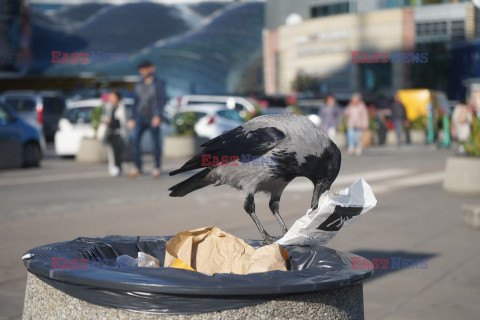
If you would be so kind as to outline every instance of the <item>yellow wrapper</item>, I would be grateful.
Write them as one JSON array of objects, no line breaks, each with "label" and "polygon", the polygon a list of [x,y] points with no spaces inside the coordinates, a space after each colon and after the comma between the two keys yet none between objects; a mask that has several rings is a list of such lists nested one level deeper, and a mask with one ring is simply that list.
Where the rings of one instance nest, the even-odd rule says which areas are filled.
[{"label": "yellow wrapper", "polygon": [[171,266],[171,267],[175,268],[184,269],[192,271],[196,271],[189,265],[183,261],[177,258],[173,263]]}]

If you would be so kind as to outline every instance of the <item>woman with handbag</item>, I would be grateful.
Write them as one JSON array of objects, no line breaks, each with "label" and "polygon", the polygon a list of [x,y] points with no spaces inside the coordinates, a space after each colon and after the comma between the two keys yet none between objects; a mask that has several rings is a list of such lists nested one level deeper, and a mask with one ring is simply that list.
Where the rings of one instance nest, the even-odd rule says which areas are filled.
[{"label": "woman with handbag", "polygon": [[125,144],[125,139],[127,138],[126,121],[126,109],[124,103],[122,102],[120,93],[116,91],[111,91],[108,96],[109,100],[106,105],[106,112],[105,123],[107,127],[105,139],[107,145],[108,165],[109,174],[112,176],[120,176],[122,173],[122,157]]},{"label": "woman with handbag", "polygon": [[362,144],[361,137],[364,130],[368,129],[369,121],[368,111],[359,93],[354,93],[351,98],[350,102],[347,107],[345,111],[346,120],[347,124],[347,131],[348,153],[349,155],[353,155],[360,156],[362,153]]}]

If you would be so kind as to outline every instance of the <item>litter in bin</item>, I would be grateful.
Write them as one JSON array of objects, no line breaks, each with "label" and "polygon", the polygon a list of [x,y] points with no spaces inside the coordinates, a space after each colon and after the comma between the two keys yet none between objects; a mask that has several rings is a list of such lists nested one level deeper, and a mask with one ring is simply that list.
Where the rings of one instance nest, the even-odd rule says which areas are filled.
[{"label": "litter in bin", "polygon": [[161,265],[160,261],[156,258],[150,255],[143,252],[138,252],[138,254],[137,263],[139,267],[149,267],[153,268],[154,267],[161,267]]},{"label": "litter in bin", "polygon": [[177,267],[196,271],[211,275],[217,273],[225,273],[246,274],[256,272],[264,272],[276,270],[283,271],[287,271],[286,258],[288,255],[285,249],[281,248],[278,244],[272,244],[255,249],[243,240],[223,231],[216,227],[209,227],[186,231],[182,231],[166,243],[165,267]]},{"label": "litter in bin", "polygon": [[138,252],[138,258],[133,258],[130,256],[125,254],[120,256],[115,260],[116,264],[115,265],[121,268],[130,267],[151,267],[149,268],[161,267],[161,265],[160,261],[156,258],[143,252]]},{"label": "litter in bin", "polygon": [[369,185],[363,179],[359,179],[347,188],[337,193],[326,191],[320,196],[318,208],[315,210],[309,209],[303,217],[297,220],[294,224],[284,236],[275,243],[282,245],[319,246],[325,244],[335,237],[342,228],[351,224],[361,215],[372,209],[376,206],[377,201]]},{"label": "litter in bin", "polygon": [[138,259],[125,254],[116,258],[114,266],[122,268],[129,267],[148,267],[153,268],[168,267],[200,272],[209,275],[224,273],[245,274],[272,271],[287,271],[288,252],[276,243],[260,247],[256,249],[243,240],[215,227],[207,227],[193,230],[182,231],[167,242],[165,246],[164,265],[158,259],[144,252],[138,252]]}]

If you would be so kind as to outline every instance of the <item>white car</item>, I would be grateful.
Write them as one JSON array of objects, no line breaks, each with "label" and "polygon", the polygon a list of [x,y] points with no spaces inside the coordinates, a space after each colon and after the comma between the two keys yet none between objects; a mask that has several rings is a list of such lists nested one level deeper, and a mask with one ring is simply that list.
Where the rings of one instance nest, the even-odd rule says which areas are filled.
[{"label": "white car", "polygon": [[320,110],[320,106],[324,103],[323,100],[302,100],[298,102],[298,108],[318,127],[320,127],[321,123],[321,119],[319,115]]},{"label": "white car", "polygon": [[101,99],[90,99],[70,103],[59,121],[58,130],[55,134],[55,139],[54,141],[56,154],[62,156],[76,156],[79,150],[81,141],[84,138],[95,138],[95,131],[90,124],[91,120],[91,111],[102,104]]},{"label": "white car", "polygon": [[289,107],[284,107],[286,108],[280,107],[269,107],[261,109],[261,113],[262,115],[281,114],[290,114],[292,113],[292,109]]},{"label": "white car", "polygon": [[173,122],[178,124],[178,121],[182,121],[182,115],[186,113],[194,113],[197,120],[194,126],[194,130],[197,136],[212,139],[225,132],[240,126],[244,121],[237,110],[229,109],[223,105],[211,104],[199,104],[197,105],[191,105],[180,108],[174,118]]},{"label": "white car", "polygon": [[[103,105],[102,99],[88,99],[86,100],[81,100],[68,102],[67,108],[59,123],[59,127],[55,137],[55,148],[57,155],[64,156],[76,156],[79,150],[82,138],[95,138],[96,134],[90,123],[90,112],[95,108]],[[145,132],[142,137],[141,146],[142,153],[153,153],[153,140],[149,132]],[[167,119],[163,120],[161,125],[160,140],[162,142],[165,135],[172,133],[172,128]],[[134,101],[130,98],[121,99],[125,105],[127,114],[127,118],[130,118]],[[128,129],[128,133],[130,140],[134,133]]]},{"label": "white car", "polygon": [[175,111],[175,109],[184,107],[197,105],[202,104],[217,105],[221,105],[229,109],[236,110],[244,119],[249,114],[256,114],[255,102],[251,99],[246,97],[234,96],[226,96],[204,95],[185,95],[172,100],[176,104],[176,108],[171,103],[165,107],[166,112],[171,115],[172,110]]}]

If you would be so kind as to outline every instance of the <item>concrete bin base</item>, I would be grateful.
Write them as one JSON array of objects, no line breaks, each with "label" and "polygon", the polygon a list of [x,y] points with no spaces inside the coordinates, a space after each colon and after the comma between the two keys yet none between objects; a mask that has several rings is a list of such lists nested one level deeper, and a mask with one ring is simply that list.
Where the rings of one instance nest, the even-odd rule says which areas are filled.
[{"label": "concrete bin base", "polygon": [[480,196],[480,158],[470,157],[449,157],[447,161],[445,173],[444,188],[447,192],[454,195],[471,196]]},{"label": "concrete bin base", "polygon": [[480,230],[480,206],[468,205],[463,205],[462,208],[462,216],[463,224],[468,227],[473,229]]},{"label": "concrete bin base", "polygon": [[310,293],[278,297],[268,302],[238,309],[234,309],[190,315],[168,315],[137,313],[95,305],[78,299],[64,293],[47,284],[32,274],[28,272],[23,316],[23,320],[32,319],[38,320],[57,319],[83,320],[94,319],[143,319],[147,320],[166,319],[178,319],[193,320],[216,319],[240,320],[249,319],[332,319],[336,320],[345,319],[364,319],[363,294],[363,285],[359,283],[350,286]]}]

